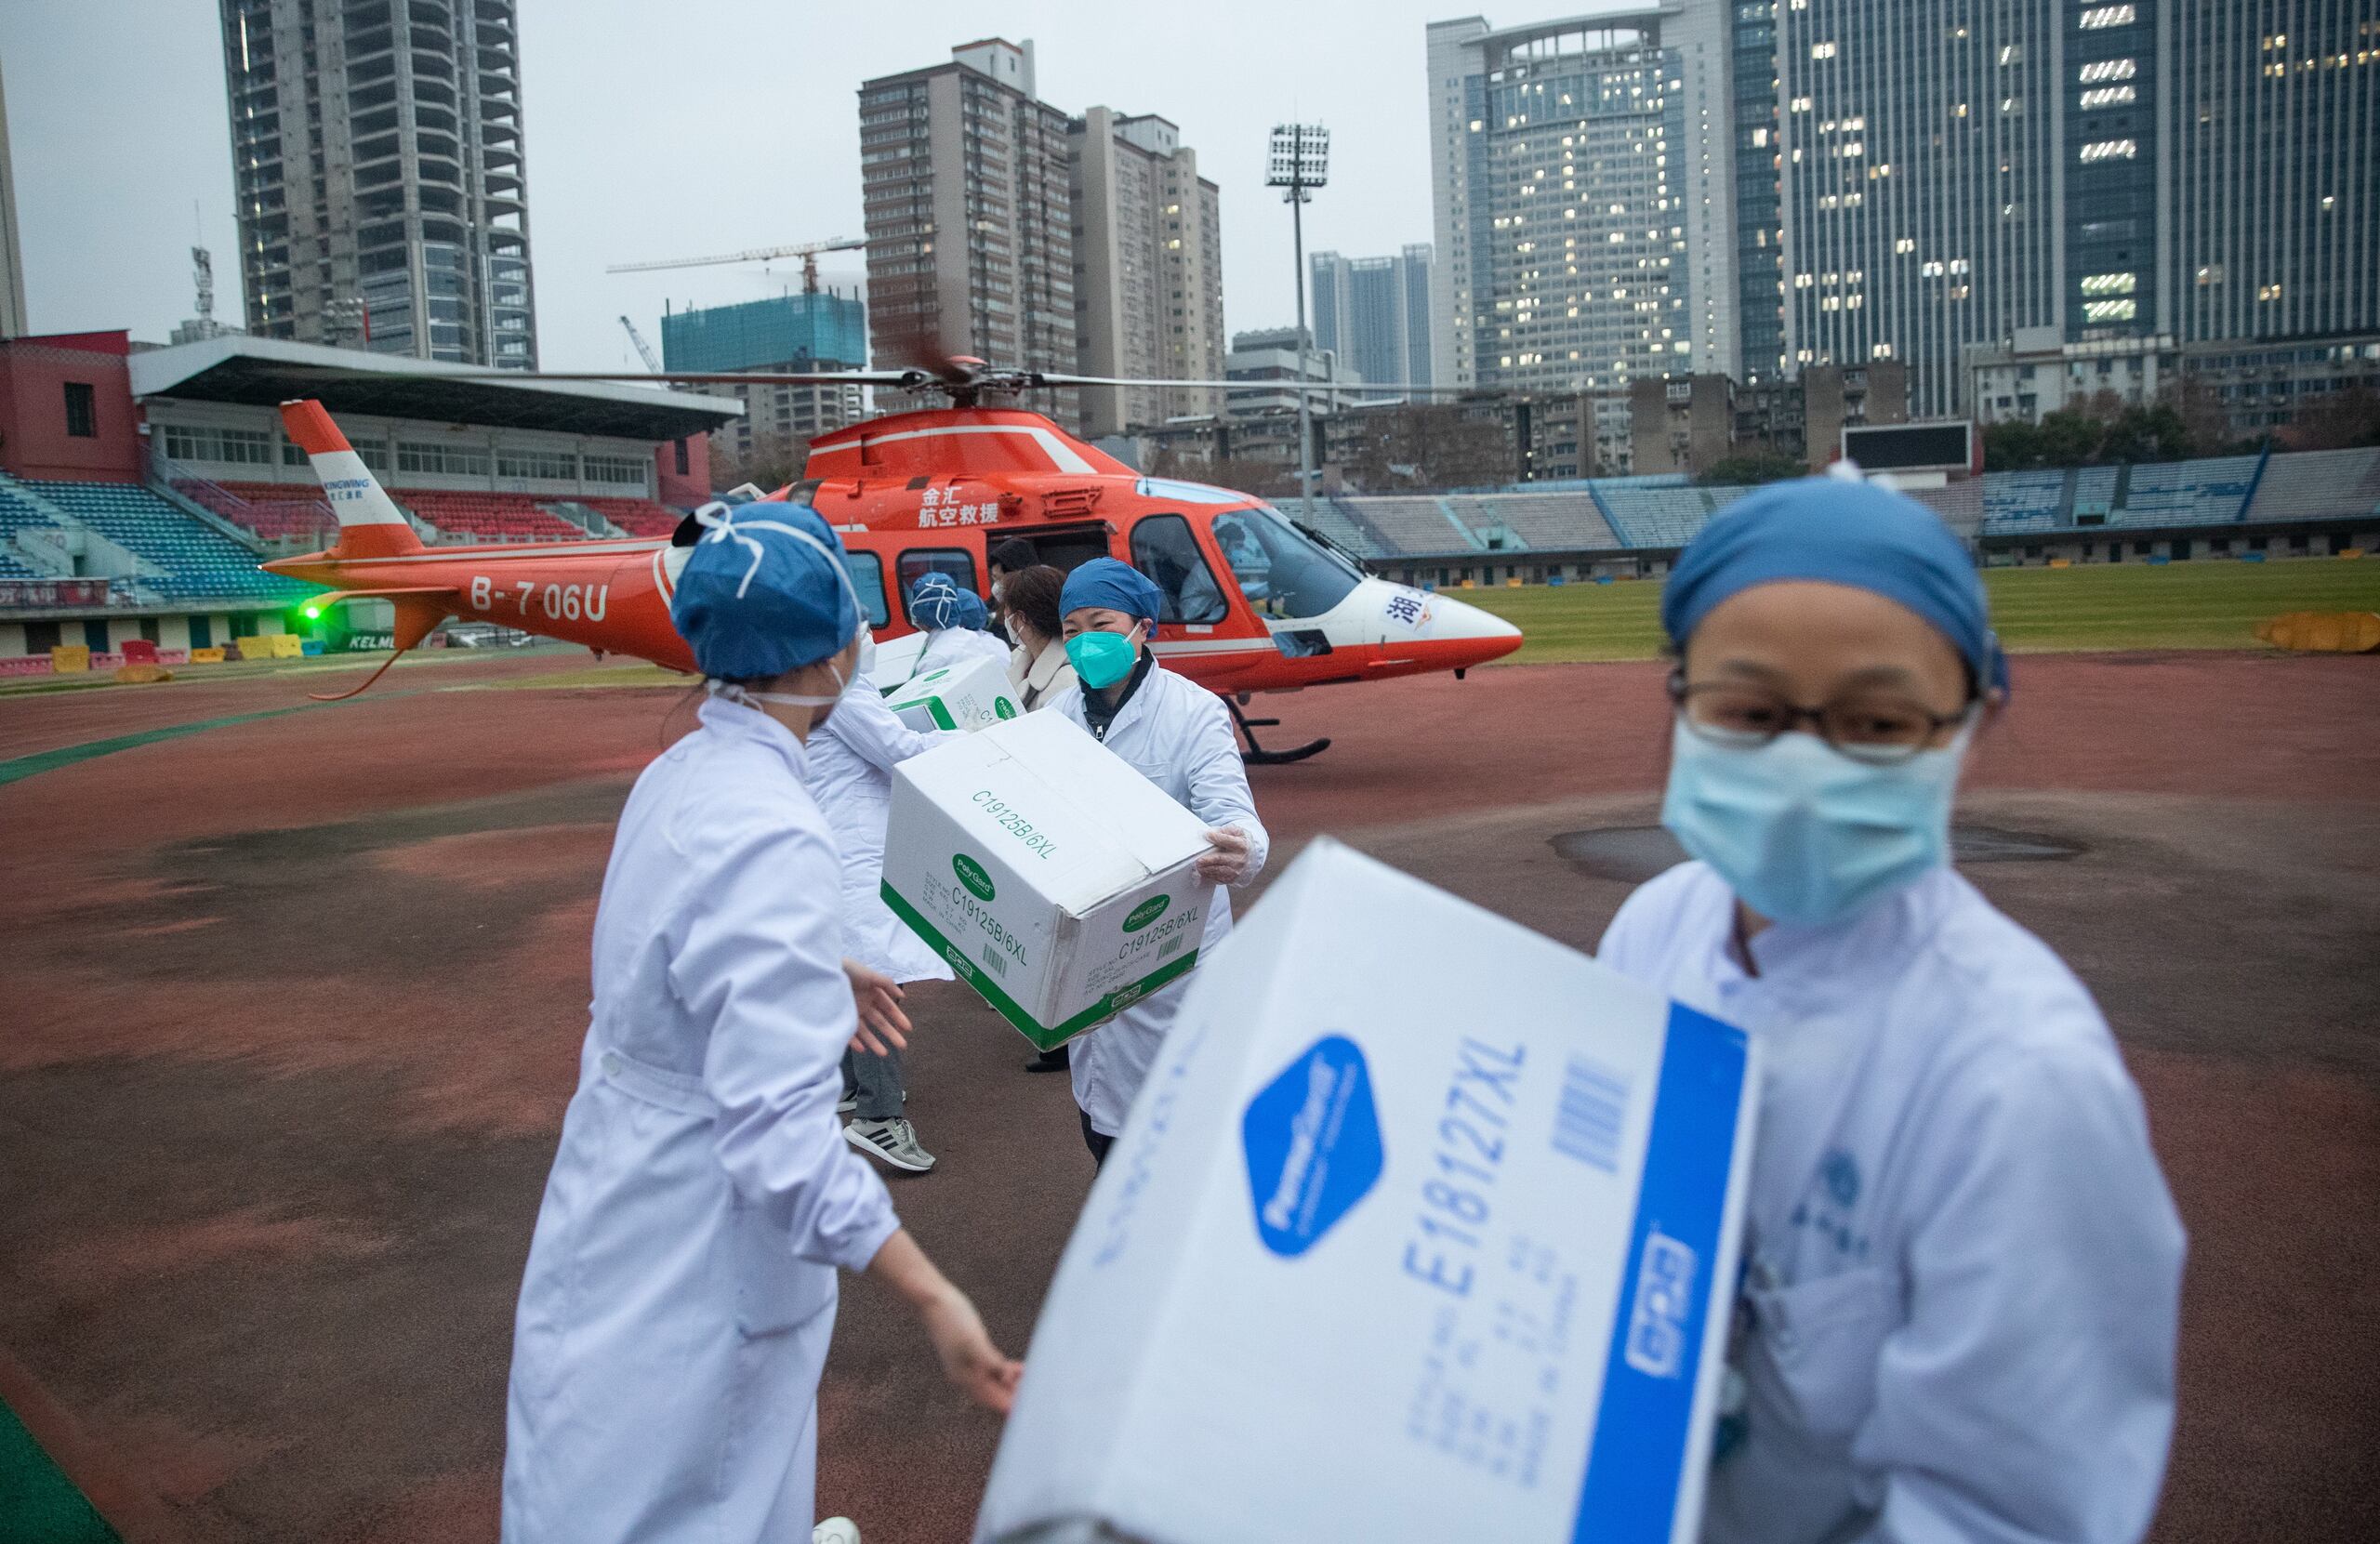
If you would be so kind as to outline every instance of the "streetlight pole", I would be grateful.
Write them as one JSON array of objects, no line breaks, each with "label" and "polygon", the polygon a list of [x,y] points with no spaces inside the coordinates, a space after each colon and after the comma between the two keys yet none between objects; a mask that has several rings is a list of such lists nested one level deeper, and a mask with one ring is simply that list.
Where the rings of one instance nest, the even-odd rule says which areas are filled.
[{"label": "streetlight pole", "polygon": [[1298,408],[1298,455],[1301,522],[1312,524],[1311,497],[1313,483],[1310,396],[1307,378],[1308,344],[1305,266],[1302,254],[1302,208],[1313,191],[1327,184],[1329,130],[1317,125],[1294,124],[1276,126],[1272,131],[1267,184],[1284,188],[1284,198],[1292,207],[1293,244],[1297,302],[1295,389]]}]

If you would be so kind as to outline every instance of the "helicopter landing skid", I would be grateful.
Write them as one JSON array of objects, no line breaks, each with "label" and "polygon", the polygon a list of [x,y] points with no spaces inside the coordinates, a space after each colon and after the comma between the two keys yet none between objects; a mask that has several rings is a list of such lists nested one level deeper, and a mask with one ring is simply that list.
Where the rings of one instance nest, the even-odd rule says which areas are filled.
[{"label": "helicopter landing skid", "polygon": [[1282,750],[1265,750],[1259,745],[1253,732],[1254,729],[1277,727],[1279,719],[1250,719],[1236,700],[1226,696],[1225,700],[1245,746],[1242,757],[1247,763],[1260,765],[1284,765],[1304,760],[1328,748],[1331,743],[1329,737],[1322,737],[1295,747]]}]

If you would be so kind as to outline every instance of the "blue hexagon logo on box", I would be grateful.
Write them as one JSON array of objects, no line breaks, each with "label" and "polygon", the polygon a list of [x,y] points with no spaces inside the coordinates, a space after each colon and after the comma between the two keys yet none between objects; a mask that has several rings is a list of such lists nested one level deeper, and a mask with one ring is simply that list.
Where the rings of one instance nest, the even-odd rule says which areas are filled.
[{"label": "blue hexagon logo on box", "polygon": [[1256,1228],[1265,1247],[1285,1259],[1302,1255],[1361,1201],[1379,1181],[1384,1163],[1382,1141],[1368,1068],[1360,1048],[1342,1035],[1322,1036],[1249,1102],[1241,1126]]}]

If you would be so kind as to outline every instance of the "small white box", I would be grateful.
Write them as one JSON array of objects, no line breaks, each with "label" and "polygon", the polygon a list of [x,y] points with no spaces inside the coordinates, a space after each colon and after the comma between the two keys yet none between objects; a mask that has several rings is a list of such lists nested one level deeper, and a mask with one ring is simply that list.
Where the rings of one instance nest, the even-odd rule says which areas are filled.
[{"label": "small white box", "polygon": [[1040,1316],[976,1524],[978,1541],[1311,1544],[1315,1541],[1675,1544],[1697,1537],[1724,1358],[1758,1082],[1755,1050],[1744,1035],[1615,974],[1593,960],[1325,839],[1308,849],[1198,973],[1075,1229]]},{"label": "small white box", "polygon": [[878,641],[875,653],[875,664],[869,679],[880,691],[889,693],[902,686],[916,673],[919,661],[930,638],[925,630],[918,629],[895,639]]},{"label": "small white box", "polygon": [[1022,717],[1003,664],[988,657],[978,656],[921,673],[886,693],[887,706],[911,728],[921,732],[934,730],[977,730],[995,722]]},{"label": "small white box", "polygon": [[1201,821],[1069,719],[1053,712],[1004,720],[903,762],[894,769],[881,894],[890,907],[1034,1044],[1047,1049],[1099,1023],[1195,967],[1214,888],[1191,871],[1194,860],[1210,850]]}]

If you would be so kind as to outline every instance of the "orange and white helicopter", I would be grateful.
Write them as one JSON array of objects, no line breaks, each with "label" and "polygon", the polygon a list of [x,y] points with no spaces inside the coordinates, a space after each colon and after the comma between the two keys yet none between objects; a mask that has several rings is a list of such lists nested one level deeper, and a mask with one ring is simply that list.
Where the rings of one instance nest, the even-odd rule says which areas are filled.
[{"label": "orange and white helicopter", "polygon": [[[829,432],[811,444],[803,481],[766,496],[810,504],[842,535],[852,576],[881,643],[912,633],[906,597],[920,575],[941,570],[971,591],[985,592],[989,546],[1016,538],[1061,570],[1103,554],[1129,561],[1157,581],[1167,600],[1153,645],[1168,666],[1225,698],[1254,761],[1301,760],[1329,742],[1266,752],[1251,732],[1278,722],[1244,715],[1250,695],[1441,671],[1462,672],[1518,649],[1520,630],[1480,608],[1366,574],[1347,554],[1263,500],[1222,487],[1143,475],[1032,411],[981,404],[981,398],[1044,387],[1132,384],[1105,378],[994,370],[974,360],[945,356],[934,370],[729,376],[545,376],[539,378],[800,384],[857,382],[948,394],[950,407],[894,414]],[[328,550],[267,561],[266,569],[337,590],[306,603],[311,615],[350,598],[383,598],[394,607],[394,652],[358,693],[448,617],[482,620],[692,672],[694,661],[668,614],[674,581],[701,529],[690,516],[670,537],[426,547],[318,402],[301,399],[281,408],[290,438],[308,453],[340,526]]]}]

